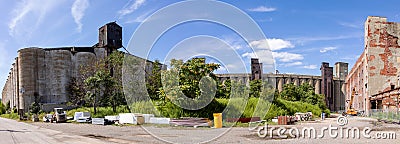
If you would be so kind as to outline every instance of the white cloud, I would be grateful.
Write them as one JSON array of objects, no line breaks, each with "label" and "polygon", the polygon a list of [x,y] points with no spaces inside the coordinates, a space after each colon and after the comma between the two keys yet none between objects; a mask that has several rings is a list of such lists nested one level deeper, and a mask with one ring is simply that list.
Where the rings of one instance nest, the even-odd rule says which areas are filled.
[{"label": "white cloud", "polygon": [[304,64],[302,62],[298,61],[296,62],[288,63],[284,64],[285,67],[298,66]]},{"label": "white cloud", "polygon": [[17,3],[15,8],[12,10],[12,14],[11,15],[12,19],[8,22],[9,33],[12,37],[13,36],[18,33],[24,33],[23,36],[26,37],[33,31],[37,29],[37,27],[41,24],[47,13],[53,9],[58,5],[62,5],[62,3],[58,1],[50,0],[44,0],[40,1],[36,0],[24,0]]},{"label": "white cloud", "polygon": [[126,4],[119,12],[118,10],[118,13],[120,17],[120,18],[124,16],[132,13],[136,10],[146,2],[146,0],[132,0]]},{"label": "white cloud", "polygon": [[259,7],[248,9],[248,11],[257,12],[270,12],[275,11],[278,9],[271,7],[259,6]]},{"label": "white cloud", "polygon": [[320,53],[325,53],[329,51],[331,51],[337,49],[337,47],[327,47],[320,49]]},{"label": "white cloud", "polygon": [[301,60],[305,59],[304,58],[301,54],[298,54],[286,52],[272,52],[272,56],[273,55],[275,59],[277,59],[281,62],[291,62]]},{"label": "white cloud", "polygon": [[254,41],[250,42],[250,45],[255,48],[260,49],[266,49],[271,48],[269,49],[273,51],[280,50],[286,48],[293,48],[294,46],[291,42],[286,40],[273,38],[271,39],[267,39]]},{"label": "white cloud", "polygon": [[305,65],[307,66],[303,66],[303,68],[308,69],[317,69],[317,65]]},{"label": "white cloud", "polygon": [[82,31],[82,27],[83,25],[81,21],[84,15],[85,15],[85,11],[89,6],[89,0],[75,0],[74,4],[72,4],[71,10],[71,14],[74,19],[75,23],[79,26],[77,28],[78,32],[80,32]]},{"label": "white cloud", "polygon": [[347,35],[331,36],[323,36],[317,37],[319,36],[305,37],[289,38],[287,40],[293,41],[297,43],[303,44],[308,42],[321,41],[327,41],[338,40],[347,39],[358,38],[362,38],[361,33],[356,33]]},{"label": "white cloud", "polygon": [[245,53],[240,56],[250,58],[255,58],[256,57],[255,53]]},{"label": "white cloud", "polygon": [[8,76],[9,69],[11,65],[10,66],[11,60],[8,51],[7,51],[5,42],[0,42],[0,52],[1,50],[0,57],[0,69],[1,73],[0,74],[0,86],[4,86],[5,83]]},{"label": "white cloud", "polygon": [[72,6],[71,9],[71,13],[74,19],[74,20],[78,27],[77,26],[77,31],[80,32],[81,32],[82,28],[83,25],[81,21],[85,13],[85,11],[89,6],[89,1],[87,0],[75,0],[75,1]]},{"label": "white cloud", "polygon": [[361,22],[354,23],[344,22],[339,22],[339,25],[346,27],[355,28],[362,28],[363,27],[363,23]]}]

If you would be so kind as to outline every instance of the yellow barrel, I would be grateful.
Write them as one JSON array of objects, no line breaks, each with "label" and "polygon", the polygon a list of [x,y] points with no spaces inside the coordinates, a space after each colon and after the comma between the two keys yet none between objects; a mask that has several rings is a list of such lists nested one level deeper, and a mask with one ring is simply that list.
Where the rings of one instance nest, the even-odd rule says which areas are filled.
[{"label": "yellow barrel", "polygon": [[222,113],[213,113],[214,121],[214,127],[217,128],[222,128]]}]

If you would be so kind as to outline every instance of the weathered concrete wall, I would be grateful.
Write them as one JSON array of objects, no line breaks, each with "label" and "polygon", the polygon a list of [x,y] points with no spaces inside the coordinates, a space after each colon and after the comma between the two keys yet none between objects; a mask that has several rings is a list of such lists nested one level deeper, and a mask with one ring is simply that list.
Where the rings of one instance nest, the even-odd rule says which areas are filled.
[{"label": "weathered concrete wall", "polygon": [[35,99],[35,95],[37,94],[38,102],[44,104],[51,104],[55,105],[64,104],[68,101],[68,94],[69,96],[68,88],[72,77],[76,77],[79,73],[80,67],[104,58],[107,54],[105,48],[94,48],[90,47],[84,48],[79,48],[71,47],[69,48],[53,48],[49,49],[35,48],[25,48],[18,51],[18,56],[10,71],[8,78],[2,92],[2,101],[5,103],[10,102],[11,107],[15,106],[19,109],[23,110],[26,112]]},{"label": "weathered concrete wall", "polygon": [[[278,89],[279,92],[283,90],[283,85],[292,83],[296,85],[300,85],[301,83],[305,83],[307,82],[313,86],[315,87],[315,91],[317,94],[321,94],[321,83],[320,85],[321,77],[319,76],[304,75],[288,74],[263,74],[262,79],[267,81],[267,82],[271,84],[275,84],[275,88]],[[216,74],[216,75],[221,82],[222,82],[229,79],[238,80],[245,82],[249,81],[251,79],[251,75],[249,74]]]},{"label": "weathered concrete wall", "polygon": [[[299,84],[307,83],[313,86],[316,94],[322,94],[322,77],[320,76],[305,75],[289,74],[263,74],[262,79],[270,84],[275,85],[275,87],[280,93],[283,89],[283,85],[292,83],[296,85],[301,85]],[[330,83],[325,84],[325,87],[329,87],[330,91],[330,97],[326,100],[331,103],[329,108],[333,111],[343,111],[345,107],[345,95],[341,88],[344,84],[344,77],[333,77]],[[241,82],[246,82],[251,79],[251,74],[247,74],[243,73],[244,74],[216,74],[216,75],[220,82],[224,83],[223,82],[229,79],[238,80],[243,81]],[[344,70],[342,75],[347,75],[347,70],[345,74]],[[343,66],[347,66],[347,63],[343,63],[342,62]],[[332,77],[332,72],[330,74]],[[348,68],[341,68],[344,69]]]}]

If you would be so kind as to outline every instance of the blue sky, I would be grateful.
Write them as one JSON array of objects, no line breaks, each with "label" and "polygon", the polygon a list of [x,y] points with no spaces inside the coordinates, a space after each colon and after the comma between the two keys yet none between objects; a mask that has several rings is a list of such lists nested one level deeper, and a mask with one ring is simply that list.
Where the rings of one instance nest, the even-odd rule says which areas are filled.
[{"label": "blue sky", "polygon": [[[196,21],[177,25],[166,32],[155,44],[149,56],[151,60],[158,59],[163,60],[167,57],[190,57],[189,48],[200,49],[213,48],[220,55],[230,56],[234,53],[217,51],[223,47],[230,47],[237,52],[235,56],[245,60],[245,67],[249,69],[247,61],[253,55],[248,51],[249,45],[256,47],[260,50],[266,48],[265,41],[267,41],[275,59],[275,67],[282,73],[294,73],[316,75],[320,74],[319,69],[321,62],[325,61],[333,64],[338,61],[348,62],[351,69],[358,55],[362,53],[364,46],[364,22],[367,16],[385,16],[390,21],[400,22],[400,15],[399,2],[395,0],[390,0],[383,2],[372,0],[296,0],[263,0],[245,1],[233,0],[231,1],[222,1],[239,9],[252,18],[259,26],[268,39],[253,39],[246,44],[237,33],[225,26],[214,23],[202,21]],[[17,50],[26,47],[52,47],[75,46],[92,46],[97,42],[98,28],[108,22],[115,21],[123,27],[123,45],[129,48],[129,41],[137,28],[146,18],[160,9],[179,1],[143,0],[119,1],[105,0],[101,1],[87,0],[22,0],[10,1],[0,0],[0,11],[2,15],[0,19],[0,85],[4,85],[6,79],[12,63],[17,54]],[[243,67],[237,67],[237,63],[225,59],[225,68],[230,68],[229,72],[244,72]],[[171,18],[183,12],[178,9],[174,14],[166,15],[165,19]],[[140,48],[131,47],[133,55]],[[237,19],[232,14],[225,19]]]}]

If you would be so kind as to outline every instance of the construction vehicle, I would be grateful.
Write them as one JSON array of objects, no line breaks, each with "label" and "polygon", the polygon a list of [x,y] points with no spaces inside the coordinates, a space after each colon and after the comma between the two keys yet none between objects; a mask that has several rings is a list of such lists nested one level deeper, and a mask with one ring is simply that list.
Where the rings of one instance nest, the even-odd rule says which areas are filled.
[{"label": "construction vehicle", "polygon": [[54,113],[52,118],[50,122],[55,122],[57,123],[66,122],[66,114],[63,110],[63,108],[54,108]]},{"label": "construction vehicle", "polygon": [[350,100],[349,101],[348,107],[347,111],[343,112],[342,115],[344,116],[351,115],[356,116],[358,115],[358,111],[353,108],[353,104],[354,96],[358,94],[355,93],[355,88],[353,88]]}]

